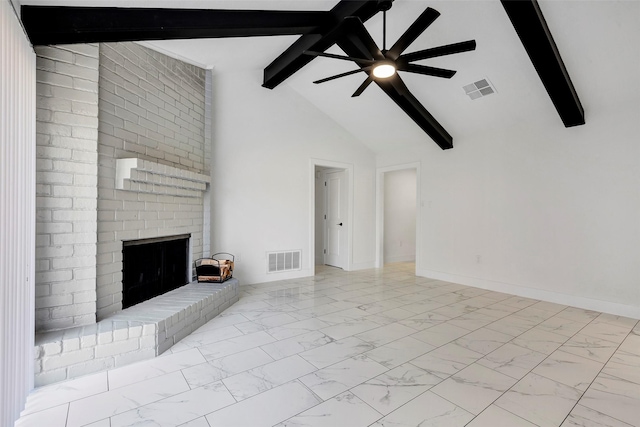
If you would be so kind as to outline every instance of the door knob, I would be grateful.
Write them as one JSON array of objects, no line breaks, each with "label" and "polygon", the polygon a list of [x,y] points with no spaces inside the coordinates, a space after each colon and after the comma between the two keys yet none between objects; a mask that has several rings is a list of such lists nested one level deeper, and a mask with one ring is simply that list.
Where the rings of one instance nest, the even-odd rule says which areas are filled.
[{"label": "door knob", "polygon": [[341,226],[343,225],[343,224],[342,222],[337,225]]}]

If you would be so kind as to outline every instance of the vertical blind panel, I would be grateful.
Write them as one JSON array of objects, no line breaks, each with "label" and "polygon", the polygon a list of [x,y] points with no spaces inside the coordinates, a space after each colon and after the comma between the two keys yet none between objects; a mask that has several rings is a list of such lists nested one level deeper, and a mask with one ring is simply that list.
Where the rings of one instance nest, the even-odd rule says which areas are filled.
[{"label": "vertical blind panel", "polygon": [[24,406],[27,395],[33,386],[34,310],[35,212],[35,103],[36,99],[35,80],[35,55],[9,1],[1,0],[0,5],[0,425],[12,426]]}]

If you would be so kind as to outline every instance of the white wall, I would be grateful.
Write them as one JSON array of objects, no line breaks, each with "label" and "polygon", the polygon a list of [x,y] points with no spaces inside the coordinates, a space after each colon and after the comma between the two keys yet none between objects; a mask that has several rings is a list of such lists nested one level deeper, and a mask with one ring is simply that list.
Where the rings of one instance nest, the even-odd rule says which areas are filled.
[{"label": "white wall", "polygon": [[[353,225],[352,269],[372,267],[374,263],[375,213],[374,195],[375,187],[375,158],[373,153],[284,84],[271,91],[261,87],[262,71],[240,72],[226,72],[214,70],[213,90],[214,108],[212,167],[212,251],[228,251],[240,256],[237,260],[235,275],[244,283],[253,283],[313,275],[314,261],[310,250],[315,231],[311,209],[314,185],[310,180],[313,159],[352,164],[354,169]],[[291,273],[266,274],[266,251],[302,249],[302,270]]]},{"label": "white wall", "polygon": [[457,148],[442,152],[434,144],[424,143],[423,147],[378,154],[378,166],[386,166],[420,160],[423,166],[419,212],[424,229],[420,237],[423,250],[421,275],[611,312],[640,317],[640,223],[638,215],[640,211],[640,108],[637,102],[587,110],[587,125],[567,129],[558,123],[547,125],[533,119],[515,126],[489,129],[484,135],[457,138]]},{"label": "white wall", "polygon": [[[585,111],[586,125],[566,129],[526,56],[512,60],[524,61],[521,68],[532,75],[529,83],[516,85],[511,77],[497,73],[490,76],[499,93],[461,105],[463,115],[445,114],[436,104],[428,107],[454,137],[454,149],[442,151],[429,141],[398,141],[393,151],[378,153],[378,167],[421,161],[419,215],[421,225],[419,274],[465,284],[483,287],[640,318],[640,119],[640,49],[640,27],[635,25],[640,9],[640,2],[544,2],[543,8],[554,37]],[[571,29],[561,24],[571,15]]]},{"label": "white wall", "polygon": [[409,261],[414,261],[416,256],[416,169],[406,169],[384,173],[384,233],[383,258],[385,263]]},{"label": "white wall", "polygon": [[33,386],[33,362],[35,303],[34,283],[35,269],[35,138],[36,60],[34,52],[21,27],[9,1],[0,1],[0,104],[0,331],[0,426],[11,426],[18,417],[24,406],[26,396]]}]

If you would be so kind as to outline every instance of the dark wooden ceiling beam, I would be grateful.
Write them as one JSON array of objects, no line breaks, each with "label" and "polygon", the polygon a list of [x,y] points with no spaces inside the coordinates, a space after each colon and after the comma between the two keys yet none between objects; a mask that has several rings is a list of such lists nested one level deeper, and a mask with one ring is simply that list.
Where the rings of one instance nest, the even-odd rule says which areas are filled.
[{"label": "dark wooden ceiling beam", "polygon": [[500,0],[503,6],[552,101],[566,127],[581,125],[585,124],[584,111],[553,38],[538,4],[536,0]]},{"label": "dark wooden ceiling beam", "polygon": [[[350,56],[368,57],[367,49],[344,35],[341,25],[345,17],[354,16],[364,22],[389,5],[391,0],[341,0],[330,12],[219,10],[89,7],[23,6],[21,11],[23,23],[33,45],[176,39],[264,36],[303,34],[299,39],[265,69],[263,86],[269,88],[275,87],[316,57],[303,54],[307,50],[323,52],[336,43]],[[375,82],[443,149],[453,148],[452,138],[446,131],[407,89],[401,79],[398,77],[387,82]]]},{"label": "dark wooden ceiling beam", "polygon": [[272,89],[315,58],[302,53],[309,49],[323,51],[335,44],[337,35],[335,30],[346,16],[357,16],[364,22],[380,11],[380,0],[341,0],[329,11],[212,10],[206,9],[175,9],[48,6],[22,5],[21,18],[32,44],[36,45],[180,39],[291,35],[302,36],[269,65],[264,70],[264,87]]},{"label": "dark wooden ceiling beam", "polygon": [[329,12],[315,11],[267,11],[245,10],[179,9],[91,7],[38,6],[24,5],[21,9],[21,18],[32,44],[37,45],[155,40],[236,37],[285,35],[297,35],[310,33],[320,27],[326,27],[334,18]]},{"label": "dark wooden ceiling beam", "polygon": [[324,51],[336,43],[339,34],[337,30],[339,25],[346,16],[355,16],[365,22],[381,10],[378,0],[342,0],[329,12],[332,18],[329,22],[312,33],[302,36],[264,69],[263,87],[273,89],[307,64],[312,61],[315,57],[303,54],[304,50]]}]

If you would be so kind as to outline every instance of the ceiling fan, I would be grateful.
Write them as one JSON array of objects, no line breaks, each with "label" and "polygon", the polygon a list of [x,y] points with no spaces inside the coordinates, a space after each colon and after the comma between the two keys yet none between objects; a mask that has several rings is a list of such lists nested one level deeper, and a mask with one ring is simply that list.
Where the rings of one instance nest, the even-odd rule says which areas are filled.
[{"label": "ceiling fan", "polygon": [[417,51],[406,54],[402,54],[441,14],[437,11],[428,7],[411,25],[390,49],[386,50],[386,11],[391,7],[392,1],[380,1],[379,6],[383,13],[383,49],[379,48],[358,17],[348,17],[344,19],[339,30],[352,42],[362,47],[359,51],[368,53],[367,58],[359,57],[338,55],[308,50],[303,53],[310,55],[356,62],[361,68],[318,80],[312,83],[319,84],[363,71],[369,74],[367,78],[354,93],[351,97],[357,97],[374,81],[380,83],[386,81],[406,91],[406,86],[401,83],[397,71],[407,72],[444,78],[451,78],[457,71],[415,64],[413,62],[426,59],[474,50],[476,46],[475,40],[471,40]]}]

